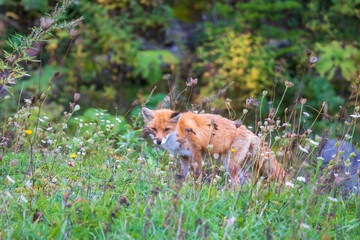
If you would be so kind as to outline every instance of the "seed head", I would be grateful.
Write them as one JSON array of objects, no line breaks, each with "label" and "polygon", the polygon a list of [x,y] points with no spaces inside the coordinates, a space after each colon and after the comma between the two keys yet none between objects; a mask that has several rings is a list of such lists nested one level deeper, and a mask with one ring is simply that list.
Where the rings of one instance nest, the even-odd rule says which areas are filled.
[{"label": "seed head", "polygon": [[285,81],[285,84],[286,88],[290,88],[294,86],[294,83],[287,81]]},{"label": "seed head", "polygon": [[54,22],[54,20],[50,18],[42,17],[40,19],[40,25],[43,29],[45,31],[49,29]]},{"label": "seed head", "polygon": [[77,30],[75,29],[70,29],[69,32],[70,38],[73,39],[77,38],[77,37],[79,34]]},{"label": "seed head", "polygon": [[301,98],[300,101],[301,105],[304,105],[307,101],[307,99],[305,98]]}]

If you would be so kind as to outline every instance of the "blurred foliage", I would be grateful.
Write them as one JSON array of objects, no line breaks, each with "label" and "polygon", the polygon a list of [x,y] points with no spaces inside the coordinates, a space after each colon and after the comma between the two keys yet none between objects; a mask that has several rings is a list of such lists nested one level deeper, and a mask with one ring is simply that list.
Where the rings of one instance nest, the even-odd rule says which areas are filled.
[{"label": "blurred foliage", "polygon": [[[318,109],[323,101],[327,101],[329,114],[338,112],[338,106],[344,103],[351,93],[351,86],[359,75],[360,49],[358,38],[360,10],[360,0],[316,1],[273,0],[269,1],[255,0],[242,2],[230,0],[200,1],[193,2],[185,0],[79,0],[67,10],[64,21],[84,16],[85,20],[80,24],[78,38],[71,40],[67,30],[53,28],[51,37],[44,38],[40,47],[42,66],[21,62],[24,71],[31,73],[31,77],[24,78],[23,96],[29,97],[35,93],[41,75],[41,87],[56,70],[61,69],[62,77],[53,84],[52,95],[48,100],[66,106],[75,92],[80,92],[82,96],[79,103],[84,110],[88,107],[105,108],[114,111],[126,112],[133,101],[144,102],[154,85],[159,86],[154,94],[157,102],[151,102],[152,106],[156,107],[169,91],[169,85],[176,88],[171,92],[174,98],[179,94],[190,77],[199,79],[198,84],[193,90],[191,99],[199,104],[203,96],[209,96],[233,80],[234,85],[212,105],[221,110],[225,110],[224,97],[230,97],[235,111],[244,108],[246,97],[259,98],[262,91],[267,89],[270,93],[272,83],[276,83],[274,94],[268,95],[277,105],[284,90],[283,83],[287,80],[295,83],[295,87],[284,100],[284,106],[292,105],[299,88],[299,97],[306,97],[310,106]],[[0,45],[8,52],[11,48],[8,39],[13,40],[17,34],[28,34],[28,26],[38,26],[40,17],[55,8],[56,1],[45,0],[19,1],[0,0],[2,7],[0,21]],[[22,90],[19,86],[12,103],[5,106],[0,106],[1,110],[11,111],[16,110],[18,93]],[[162,79],[164,73],[172,73],[169,83]],[[319,61],[311,65],[310,57],[316,57]],[[184,95],[190,93],[186,90],[179,99],[190,99]],[[281,66],[281,71],[275,72],[275,66]],[[312,51],[310,55],[306,55],[306,48]],[[40,59],[40,51],[37,51],[36,59]]]},{"label": "blurred foliage", "polygon": [[272,82],[269,76],[274,76],[274,55],[271,49],[263,45],[264,40],[260,37],[254,37],[249,34],[236,34],[233,30],[222,36],[214,39],[214,40],[205,44],[198,49],[198,56],[204,61],[198,64],[204,71],[201,79],[204,79],[204,86],[201,90],[201,95],[206,96],[210,95],[218,89],[227,84],[234,82],[234,89],[228,96],[233,100],[239,102],[243,102],[250,96],[257,96],[264,89],[270,88]]}]

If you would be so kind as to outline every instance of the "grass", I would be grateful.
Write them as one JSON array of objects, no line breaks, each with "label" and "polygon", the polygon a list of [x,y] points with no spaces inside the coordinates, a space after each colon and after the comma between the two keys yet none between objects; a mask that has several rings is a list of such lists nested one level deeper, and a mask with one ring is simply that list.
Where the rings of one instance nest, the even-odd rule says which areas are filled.
[{"label": "grass", "polygon": [[[66,133],[66,129],[46,130],[47,122],[41,122],[33,153],[34,167],[34,174],[28,171],[30,167],[30,153],[32,134],[27,135],[24,130],[18,130],[18,143],[14,142],[12,146],[22,145],[17,148],[3,148],[3,155],[0,164],[0,239],[63,239],[106,238],[137,239],[142,238],[165,239],[196,239],[200,238],[213,239],[269,239],[274,238],[331,239],[335,238],[353,239],[360,235],[359,221],[360,211],[359,198],[354,194],[346,199],[339,197],[334,190],[328,193],[322,192],[317,176],[316,171],[307,171],[306,183],[292,179],[293,187],[283,187],[275,182],[266,186],[260,183],[232,191],[225,171],[221,167],[213,178],[214,168],[208,165],[202,171],[209,173],[205,180],[195,183],[191,176],[185,181],[178,181],[175,174],[179,171],[177,161],[141,138],[140,130],[135,130],[129,126],[118,135],[116,128],[120,121],[106,122],[107,113],[95,115],[97,119],[87,122],[78,117],[75,123],[76,130],[73,136]],[[32,126],[30,122],[23,122],[24,126]],[[210,179],[215,179],[210,187]],[[197,190],[193,187],[197,184]]]}]

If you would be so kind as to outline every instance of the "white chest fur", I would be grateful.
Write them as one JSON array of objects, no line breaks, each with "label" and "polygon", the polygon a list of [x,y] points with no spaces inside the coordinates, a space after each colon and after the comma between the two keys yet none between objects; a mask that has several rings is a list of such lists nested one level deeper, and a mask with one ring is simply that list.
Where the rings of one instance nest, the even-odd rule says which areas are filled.
[{"label": "white chest fur", "polygon": [[170,154],[176,157],[178,155],[180,155],[182,157],[189,157],[191,156],[191,152],[189,150],[185,149],[181,149],[180,142],[179,144],[178,139],[177,132],[172,132],[166,136],[162,141],[161,146],[171,153]]}]

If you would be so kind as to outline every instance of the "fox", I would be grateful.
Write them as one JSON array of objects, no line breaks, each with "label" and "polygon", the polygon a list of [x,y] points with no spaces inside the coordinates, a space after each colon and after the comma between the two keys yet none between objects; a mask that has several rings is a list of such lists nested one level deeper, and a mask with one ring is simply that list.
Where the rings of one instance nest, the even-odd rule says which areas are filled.
[{"label": "fox", "polygon": [[229,175],[234,189],[239,185],[243,186],[249,183],[253,177],[250,171],[252,165],[257,175],[272,179],[279,181],[285,177],[285,173],[280,164],[270,153],[271,152],[267,144],[262,144],[260,138],[243,125],[219,115],[203,113],[199,114],[190,111],[182,113],[168,109],[152,110],[142,106],[141,113],[145,121],[145,126],[155,145],[158,145],[167,150],[174,156],[179,157],[181,165],[181,177],[186,178],[190,166],[193,173],[195,180],[202,176],[202,154],[208,154],[212,156],[216,159],[221,159]]}]

